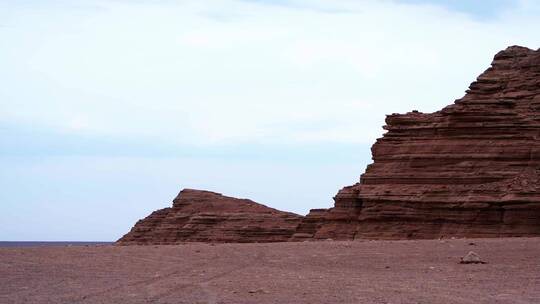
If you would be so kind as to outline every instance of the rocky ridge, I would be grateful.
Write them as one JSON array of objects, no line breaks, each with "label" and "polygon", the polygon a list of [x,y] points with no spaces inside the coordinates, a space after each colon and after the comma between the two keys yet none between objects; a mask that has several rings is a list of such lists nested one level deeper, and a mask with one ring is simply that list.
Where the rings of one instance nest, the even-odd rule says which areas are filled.
[{"label": "rocky ridge", "polygon": [[247,199],[239,199],[225,196],[214,192],[190,189],[183,189],[173,201],[173,208],[167,208],[156,211],[144,219],[138,221],[131,231],[116,242],[120,245],[136,244],[140,245],[151,244],[175,244],[183,242],[280,242],[288,240],[294,232],[302,216],[270,208]]}]

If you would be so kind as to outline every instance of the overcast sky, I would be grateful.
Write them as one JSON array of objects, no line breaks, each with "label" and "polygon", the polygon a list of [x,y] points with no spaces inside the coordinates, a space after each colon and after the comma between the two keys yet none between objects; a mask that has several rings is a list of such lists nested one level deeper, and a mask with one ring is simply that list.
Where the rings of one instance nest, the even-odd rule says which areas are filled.
[{"label": "overcast sky", "polygon": [[138,220],[156,209],[166,207],[183,187],[206,189],[237,197],[246,197],[275,208],[305,214],[310,208],[331,207],[333,195],[342,187],[356,182],[370,160],[370,145],[382,134],[385,114],[415,110],[433,112],[463,96],[465,88],[488,66],[497,51],[516,44],[539,49],[540,9],[539,1],[453,1],[449,0],[357,1],[334,0],[322,1],[194,1],[146,0],[16,1],[0,0],[0,227],[0,240],[116,240]]}]

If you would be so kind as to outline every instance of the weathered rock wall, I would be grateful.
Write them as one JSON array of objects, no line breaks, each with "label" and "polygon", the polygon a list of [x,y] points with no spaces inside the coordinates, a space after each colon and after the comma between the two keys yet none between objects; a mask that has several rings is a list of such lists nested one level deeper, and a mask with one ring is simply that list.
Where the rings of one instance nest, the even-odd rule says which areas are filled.
[{"label": "weathered rock wall", "polygon": [[449,236],[483,237],[522,236],[540,236],[540,52],[521,47],[510,47],[495,56],[492,66],[472,83],[465,96],[438,112],[426,114],[415,111],[405,114],[393,114],[386,117],[386,134],[372,146],[373,164],[369,165],[357,184],[342,189],[335,197],[335,207],[328,210],[314,210],[304,219],[293,239],[298,240],[313,238],[351,239],[356,238],[435,238]]}]

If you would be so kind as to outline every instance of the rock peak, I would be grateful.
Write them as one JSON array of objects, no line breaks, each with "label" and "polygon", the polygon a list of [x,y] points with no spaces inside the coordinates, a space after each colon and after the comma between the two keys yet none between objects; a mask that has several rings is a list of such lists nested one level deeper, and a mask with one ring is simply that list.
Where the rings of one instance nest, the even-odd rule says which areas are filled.
[{"label": "rock peak", "polygon": [[179,195],[183,193],[184,194],[189,194],[193,193],[202,194],[222,195],[221,193],[214,192],[212,191],[195,189],[191,188],[183,188],[179,193]]},{"label": "rock peak", "polygon": [[535,51],[535,50],[526,47],[515,45],[514,46],[510,46],[506,48],[506,49],[499,52],[494,56],[494,61],[506,59],[511,58],[516,58],[528,56],[533,55],[540,52],[540,49]]},{"label": "rock peak", "polygon": [[533,49],[526,47],[518,45],[513,45],[506,48],[506,49],[501,51],[501,52],[520,53],[535,52]]}]

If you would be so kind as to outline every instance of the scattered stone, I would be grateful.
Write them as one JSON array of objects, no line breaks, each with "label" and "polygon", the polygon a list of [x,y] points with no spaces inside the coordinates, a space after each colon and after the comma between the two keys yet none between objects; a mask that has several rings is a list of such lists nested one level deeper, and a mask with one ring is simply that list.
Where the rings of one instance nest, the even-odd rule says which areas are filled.
[{"label": "scattered stone", "polygon": [[472,251],[471,250],[468,254],[461,258],[460,264],[486,264],[486,262],[482,260],[478,254]]},{"label": "scattered stone", "polygon": [[266,294],[270,293],[266,290],[262,288],[258,288],[260,289],[253,289],[248,291],[248,293],[254,294],[255,293],[262,293]]}]

